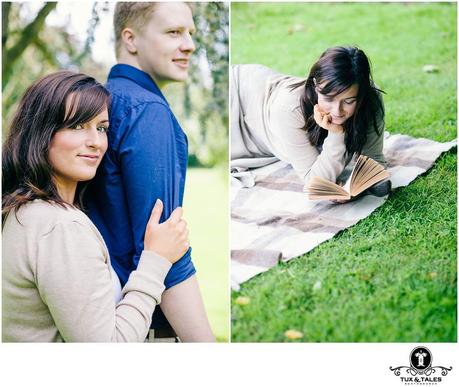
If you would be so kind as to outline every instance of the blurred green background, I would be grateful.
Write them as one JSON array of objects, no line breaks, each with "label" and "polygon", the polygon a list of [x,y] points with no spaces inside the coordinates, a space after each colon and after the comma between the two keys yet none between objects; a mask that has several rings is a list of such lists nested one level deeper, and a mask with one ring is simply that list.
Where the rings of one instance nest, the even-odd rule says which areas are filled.
[{"label": "blurred green background", "polygon": [[[228,341],[229,335],[228,224],[227,174],[228,122],[228,50],[229,6],[224,3],[203,2],[194,4],[194,20],[198,31],[194,37],[197,49],[192,58],[189,81],[166,86],[164,93],[188,137],[189,143],[189,167],[185,192],[184,210],[190,229],[190,238],[198,278],[212,328],[219,341]],[[31,83],[44,75],[63,68],[90,74],[104,84],[110,68],[115,62],[112,24],[115,2],[2,2],[2,134],[4,139],[20,98]]]},{"label": "blurred green background", "polygon": [[230,294],[229,283],[228,204],[228,182],[226,169],[191,168],[188,172],[184,205],[184,215],[188,222],[190,233],[190,240],[193,251],[192,255],[208,315],[215,335],[219,341],[228,341],[229,335]]},{"label": "blurred green background", "polygon": [[[457,342],[457,157],[455,149],[440,157],[433,169],[408,186],[392,193],[387,202],[370,216],[300,258],[279,265],[242,285],[241,291],[232,293],[232,342],[285,341],[340,342]],[[447,142],[457,137],[457,21],[457,4],[452,3],[231,3],[231,64],[261,63],[282,73],[306,77],[311,66],[326,48],[339,45],[358,45],[371,59],[375,83],[385,91],[386,131]],[[302,337],[290,339],[284,333],[291,329],[301,332]],[[425,65],[434,65],[429,73]]]}]

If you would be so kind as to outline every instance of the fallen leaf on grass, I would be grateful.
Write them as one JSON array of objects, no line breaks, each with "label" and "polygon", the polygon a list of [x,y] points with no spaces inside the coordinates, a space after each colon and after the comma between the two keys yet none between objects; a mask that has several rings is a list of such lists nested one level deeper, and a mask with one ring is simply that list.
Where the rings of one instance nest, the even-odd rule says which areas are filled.
[{"label": "fallen leaf on grass", "polygon": [[435,279],[433,278],[437,277],[437,272],[430,272],[429,274],[428,272],[428,277],[431,279]]},{"label": "fallen leaf on grass", "polygon": [[289,35],[295,32],[300,32],[304,30],[304,25],[300,23],[296,23],[288,28],[288,33]]},{"label": "fallen leaf on grass", "polygon": [[287,330],[284,334],[284,336],[288,338],[293,340],[295,339],[299,339],[303,337],[303,333],[299,331],[295,330],[291,329],[293,330]]},{"label": "fallen leaf on grass", "polygon": [[423,71],[429,73],[438,73],[439,71],[439,70],[438,66],[430,64],[423,66]]},{"label": "fallen leaf on grass", "polygon": [[361,273],[359,276],[360,279],[367,282],[371,279],[371,276],[367,274]]},{"label": "fallen leaf on grass", "polygon": [[250,302],[250,297],[240,296],[236,298],[235,303],[239,305],[248,305]]},{"label": "fallen leaf on grass", "polygon": [[317,291],[321,289],[321,281],[317,281],[313,286],[313,291]]}]

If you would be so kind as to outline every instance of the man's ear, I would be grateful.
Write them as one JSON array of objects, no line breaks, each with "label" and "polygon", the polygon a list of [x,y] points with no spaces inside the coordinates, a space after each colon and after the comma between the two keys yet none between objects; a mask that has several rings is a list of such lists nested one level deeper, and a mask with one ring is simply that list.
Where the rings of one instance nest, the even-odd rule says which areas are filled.
[{"label": "man's ear", "polygon": [[121,37],[122,43],[126,49],[130,54],[136,54],[137,52],[137,48],[135,44],[135,32],[130,28],[124,28],[121,33]]}]

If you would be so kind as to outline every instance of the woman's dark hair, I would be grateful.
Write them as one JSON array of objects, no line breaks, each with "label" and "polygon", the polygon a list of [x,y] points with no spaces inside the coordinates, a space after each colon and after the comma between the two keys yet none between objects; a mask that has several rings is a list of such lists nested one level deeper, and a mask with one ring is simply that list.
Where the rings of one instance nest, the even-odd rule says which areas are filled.
[{"label": "woman's dark hair", "polygon": [[[17,211],[22,205],[35,199],[40,199],[66,206],[65,202],[59,195],[52,178],[53,174],[53,169],[49,161],[48,152],[51,140],[56,131],[63,128],[71,128],[90,121],[106,108],[110,106],[110,94],[104,87],[93,78],[84,74],[67,71],[60,71],[41,78],[29,87],[22,98],[11,124],[8,136],[3,146],[2,163],[2,219],[13,209]],[[83,186],[79,184],[77,190],[76,201],[75,205],[81,204],[81,195]]]},{"label": "woman's dark hair", "polygon": [[372,78],[369,60],[363,51],[355,47],[333,47],[326,50],[312,67],[306,80],[291,86],[292,90],[303,86],[304,92],[300,101],[300,106],[305,119],[305,126],[303,127],[307,132],[311,143],[316,146],[322,145],[329,132],[315,123],[313,110],[318,101],[316,90],[316,85],[322,85],[321,94],[335,96],[346,90],[354,84],[358,84],[358,92],[355,113],[344,123],[346,151],[350,153],[360,153],[367,139],[367,129],[373,127],[378,134],[378,126],[382,127],[384,120],[384,108],[380,94],[385,92],[375,87]]}]

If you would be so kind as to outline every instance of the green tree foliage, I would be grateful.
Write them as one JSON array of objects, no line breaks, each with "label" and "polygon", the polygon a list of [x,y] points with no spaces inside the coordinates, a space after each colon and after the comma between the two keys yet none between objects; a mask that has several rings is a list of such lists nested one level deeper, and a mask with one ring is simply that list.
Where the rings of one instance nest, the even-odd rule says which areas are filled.
[{"label": "green tree foliage", "polygon": [[34,20],[27,25],[18,36],[18,38],[13,45],[7,46],[9,34],[9,18],[12,6],[12,3],[2,3],[2,16],[3,20],[2,33],[2,40],[3,44],[2,51],[2,90],[8,82],[13,74],[14,64],[29,45],[34,44],[39,48],[43,48],[43,43],[38,35],[38,33],[43,27],[46,18],[51,11],[56,7],[57,3],[53,2],[45,3],[45,4],[38,13]]},{"label": "green tree foliage", "polygon": [[[229,61],[228,46],[228,37],[229,15],[227,3],[209,2],[211,3],[196,3],[195,19],[198,30],[196,37],[197,55],[198,59],[204,58],[209,65],[212,83],[210,87],[203,90],[203,96],[206,100],[206,104],[199,112],[200,134],[196,140],[207,145],[208,161],[213,164],[227,161],[228,118],[228,65]],[[186,93],[185,103],[191,108],[190,93]],[[191,74],[194,81],[198,72],[196,68]]]},{"label": "green tree foliage", "polygon": [[67,31],[65,27],[48,26],[45,21],[47,16],[56,9],[57,3],[44,3],[36,15],[30,15],[29,4],[20,2],[3,2],[2,7],[2,85],[3,101],[2,133],[4,138],[9,124],[15,111],[19,100],[28,86],[37,79],[46,74],[61,69],[68,69],[85,72],[103,80],[107,70],[101,65],[93,61],[90,55],[90,46],[93,40],[94,31],[99,19],[99,15],[107,10],[104,3],[95,3],[91,20],[90,19],[86,43],[83,47],[78,39]]}]

